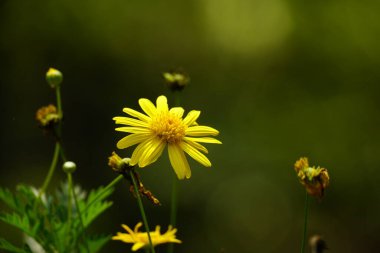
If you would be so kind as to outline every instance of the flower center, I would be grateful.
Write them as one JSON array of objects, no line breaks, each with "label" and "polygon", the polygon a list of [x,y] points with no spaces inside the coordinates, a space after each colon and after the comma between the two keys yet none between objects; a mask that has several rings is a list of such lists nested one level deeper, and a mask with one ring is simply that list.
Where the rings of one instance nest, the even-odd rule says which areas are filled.
[{"label": "flower center", "polygon": [[181,141],[185,135],[185,131],[187,127],[182,121],[182,119],[175,115],[168,112],[162,113],[161,111],[157,116],[153,118],[150,124],[150,128],[152,132],[162,140],[168,143],[177,143]]}]

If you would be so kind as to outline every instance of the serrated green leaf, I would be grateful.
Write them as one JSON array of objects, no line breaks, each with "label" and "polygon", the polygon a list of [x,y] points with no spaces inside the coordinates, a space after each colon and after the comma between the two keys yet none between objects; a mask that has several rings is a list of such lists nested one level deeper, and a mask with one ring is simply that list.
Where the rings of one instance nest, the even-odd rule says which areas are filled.
[{"label": "serrated green leaf", "polygon": [[38,225],[36,226],[31,227],[29,221],[28,217],[25,215],[21,216],[15,212],[11,214],[1,214],[0,216],[0,220],[1,220],[6,223],[20,229],[21,230],[27,234],[33,237],[34,236],[36,231],[35,231]]},{"label": "serrated green leaf", "polygon": [[97,202],[88,207],[86,212],[82,214],[83,223],[84,227],[88,227],[93,221],[96,217],[97,217],[107,209],[114,204],[111,202]]},{"label": "serrated green leaf", "polygon": [[2,238],[0,238],[0,249],[7,250],[5,251],[16,253],[31,253],[31,251],[15,246],[9,242]]},{"label": "serrated green leaf", "polygon": [[82,201],[79,204],[79,205],[81,212],[84,227],[88,227],[94,219],[102,213],[112,205],[112,201],[102,201],[106,198],[110,195],[111,195],[114,189],[110,188],[106,190],[102,187],[99,188],[90,192],[89,197],[88,197],[86,202]]},{"label": "serrated green leaf", "polygon": [[17,199],[13,194],[13,193],[8,190],[10,189],[2,188],[0,186],[0,199],[9,207],[15,211],[20,212],[22,212],[21,208],[19,206]]},{"label": "serrated green leaf", "polygon": [[[109,235],[104,235],[100,236],[94,236],[89,238],[88,237],[86,241],[89,249],[91,253],[95,253],[97,252],[110,240],[111,236]],[[80,252],[87,252],[87,249],[85,245],[81,243],[80,248]]]}]

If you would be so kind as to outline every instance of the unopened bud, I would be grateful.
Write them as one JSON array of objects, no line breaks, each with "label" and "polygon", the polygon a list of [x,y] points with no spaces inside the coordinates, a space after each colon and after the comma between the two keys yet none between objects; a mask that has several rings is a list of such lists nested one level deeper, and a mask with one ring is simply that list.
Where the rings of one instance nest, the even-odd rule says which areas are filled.
[{"label": "unopened bud", "polygon": [[309,244],[311,248],[311,252],[314,253],[322,253],[328,248],[326,243],[320,235],[313,235],[309,240]]},{"label": "unopened bud", "polygon": [[71,161],[68,161],[64,163],[63,166],[63,171],[66,173],[71,173],[75,172],[76,168],[76,164],[75,163]]},{"label": "unopened bud", "polygon": [[46,74],[46,80],[51,87],[54,88],[59,87],[63,79],[63,77],[62,73],[58,70],[53,68],[49,68],[49,69]]}]

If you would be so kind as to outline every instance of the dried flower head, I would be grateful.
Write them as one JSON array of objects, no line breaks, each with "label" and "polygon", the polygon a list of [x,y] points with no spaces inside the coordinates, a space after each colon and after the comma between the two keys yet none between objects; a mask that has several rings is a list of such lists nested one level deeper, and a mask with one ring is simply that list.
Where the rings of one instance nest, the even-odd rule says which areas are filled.
[{"label": "dried flower head", "polygon": [[178,91],[182,90],[185,86],[187,86],[190,80],[189,76],[183,71],[172,71],[170,72],[164,72],[163,75],[165,81],[169,88],[173,91]]},{"label": "dried flower head", "polygon": [[[136,251],[149,245],[149,241],[147,232],[139,232],[139,228],[142,226],[142,222],[139,222],[135,227],[133,231],[126,225],[123,224],[122,227],[129,233],[124,233],[118,232],[117,235],[112,237],[113,240],[119,240],[123,242],[128,243],[134,244],[132,247],[132,251]],[[177,229],[173,229],[170,225],[168,229],[163,235],[160,231],[160,226],[156,226],[155,231],[149,233],[152,241],[153,246],[166,243],[181,243],[181,240],[176,239],[176,235]]]},{"label": "dried flower head", "polygon": [[305,186],[307,192],[311,195],[319,198],[323,197],[325,188],[329,185],[329,175],[327,169],[318,167],[310,167],[308,162],[308,158],[302,157],[296,161],[294,167],[301,184]]},{"label": "dried flower head", "polygon": [[131,158],[121,158],[116,152],[112,152],[112,155],[109,157],[108,164],[114,171],[119,172],[123,172],[129,167],[130,159]]},{"label": "dried flower head", "polygon": [[168,152],[170,161],[173,168],[179,179],[191,178],[191,171],[185,153],[206,167],[210,167],[211,163],[208,159],[202,152],[207,154],[208,150],[199,143],[205,143],[222,144],[218,140],[208,136],[215,136],[219,134],[219,131],[211,127],[194,124],[200,115],[200,111],[192,110],[183,119],[184,109],[180,107],[176,107],[169,109],[166,96],[159,96],[156,102],[156,106],[149,100],[144,98],[139,100],[140,106],[147,115],[141,113],[129,108],[124,108],[123,111],[133,117],[114,117],[116,124],[122,124],[127,126],[116,128],[116,131],[131,133],[120,140],[117,144],[118,149],[123,149],[138,144],[132,155],[130,163],[132,165],[138,164],[139,167],[144,167],[154,162],[159,158],[166,146],[168,146]]},{"label": "dried flower head", "polygon": [[38,123],[40,127],[47,128],[53,127],[56,123],[58,123],[60,119],[57,109],[54,105],[50,104],[50,105],[42,107],[37,110],[35,118]]}]

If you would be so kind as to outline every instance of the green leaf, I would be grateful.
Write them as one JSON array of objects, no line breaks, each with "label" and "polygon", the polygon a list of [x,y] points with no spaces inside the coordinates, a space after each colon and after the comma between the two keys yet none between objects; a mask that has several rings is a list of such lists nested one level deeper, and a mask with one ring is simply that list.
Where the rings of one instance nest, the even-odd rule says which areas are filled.
[{"label": "green leaf", "polygon": [[[99,236],[94,236],[86,239],[88,247],[91,253],[95,253],[97,252],[110,240],[111,236],[109,235],[103,235]],[[83,244],[81,244],[80,247],[80,252],[87,252],[86,246]]]},{"label": "green leaf", "polygon": [[106,198],[113,192],[113,188],[108,189],[106,190],[102,187],[101,187],[96,190],[91,191],[87,200],[87,204],[83,206],[84,203],[82,202],[79,204],[82,216],[83,222],[84,227],[88,227],[94,219],[102,213],[112,205],[112,202],[108,201],[102,201]]},{"label": "green leaf", "polygon": [[8,189],[0,187],[0,199],[9,207],[15,211],[22,212],[22,210],[20,210],[19,205],[17,200],[14,196]]},{"label": "green leaf", "polygon": [[0,238],[0,249],[1,249],[5,250],[9,252],[20,253],[32,253],[30,252],[32,251],[28,250],[14,246],[14,245],[2,238]]},{"label": "green leaf", "polygon": [[21,230],[27,234],[33,237],[34,237],[35,234],[37,229],[38,229],[39,223],[36,223],[35,226],[31,227],[28,217],[25,215],[21,216],[15,212],[11,214],[1,214],[0,216],[0,220],[1,220],[6,223],[20,229]]}]

